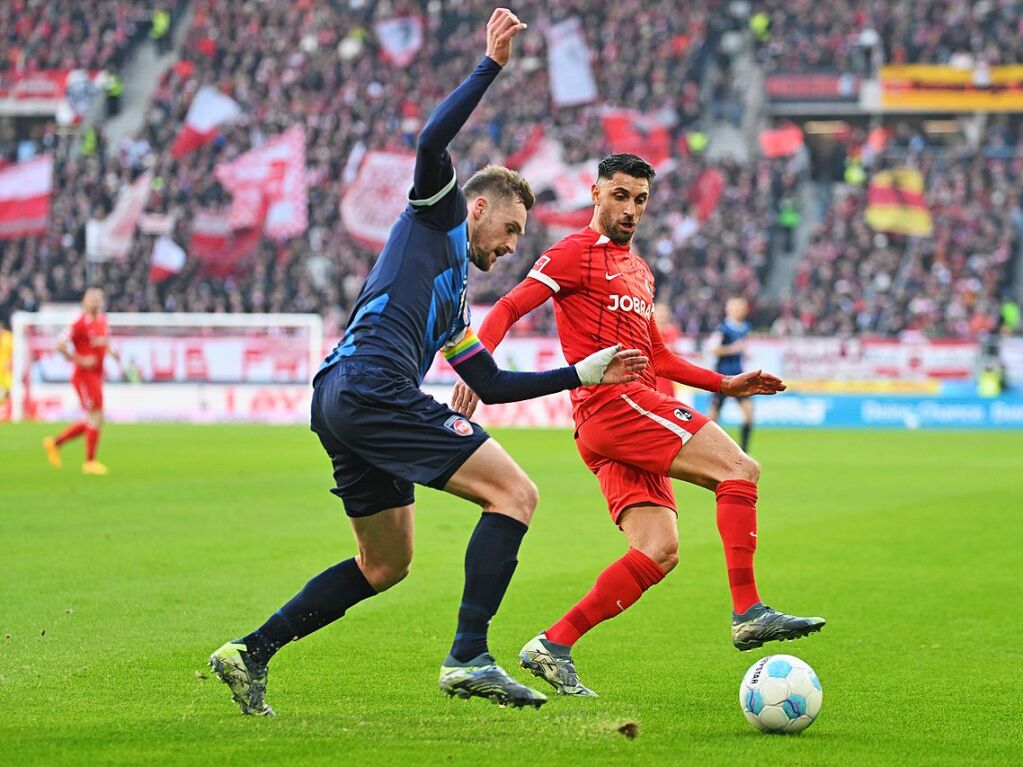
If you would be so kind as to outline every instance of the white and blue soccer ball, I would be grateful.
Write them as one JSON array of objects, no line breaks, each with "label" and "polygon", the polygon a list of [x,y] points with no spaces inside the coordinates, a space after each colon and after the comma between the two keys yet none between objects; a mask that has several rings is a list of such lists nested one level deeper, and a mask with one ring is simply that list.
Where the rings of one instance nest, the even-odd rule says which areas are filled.
[{"label": "white and blue soccer ball", "polygon": [[755,728],[768,733],[788,734],[801,732],[811,725],[819,714],[822,703],[822,687],[814,670],[802,660],[791,655],[780,654],[763,657],[750,667],[742,681],[739,692],[739,701],[745,717]]}]

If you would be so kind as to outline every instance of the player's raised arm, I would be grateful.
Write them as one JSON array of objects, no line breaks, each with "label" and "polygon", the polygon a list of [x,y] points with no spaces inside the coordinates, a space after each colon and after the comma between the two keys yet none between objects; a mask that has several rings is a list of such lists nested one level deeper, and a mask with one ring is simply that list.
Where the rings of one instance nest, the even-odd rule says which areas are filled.
[{"label": "player's raised arm", "polygon": [[413,191],[411,198],[414,205],[427,206],[444,196],[455,184],[454,171],[447,148],[477,106],[486,90],[509,59],[512,39],[526,27],[510,10],[497,8],[487,25],[487,53],[469,77],[463,82],[436,107],[420,134],[418,139]]},{"label": "player's raised arm", "polygon": [[632,349],[624,350],[619,346],[605,348],[573,365],[543,372],[518,372],[499,369],[490,354],[472,331],[468,328],[462,339],[446,348],[443,353],[459,375],[485,403],[492,404],[526,400],[585,385],[627,383],[638,379],[649,360],[638,350]]}]

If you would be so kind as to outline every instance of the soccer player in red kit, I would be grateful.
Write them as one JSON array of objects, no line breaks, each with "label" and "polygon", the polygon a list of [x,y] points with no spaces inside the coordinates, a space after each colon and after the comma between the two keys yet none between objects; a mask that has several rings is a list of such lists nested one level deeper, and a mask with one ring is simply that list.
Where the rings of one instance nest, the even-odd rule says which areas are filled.
[{"label": "soccer player in red kit", "polygon": [[[821,629],[825,619],[796,617],[771,609],[760,600],[754,578],[753,559],[756,546],[756,499],[760,468],[723,430],[695,409],[657,390],[656,376],[716,393],[738,396],[773,394],[786,388],[779,378],[759,370],[728,376],[693,365],[666,349],[654,318],[654,277],[646,263],[629,248],[646,207],[655,170],[635,155],[616,154],[602,160],[592,194],[595,210],[590,226],[559,241],[537,260],[526,279],[495,305],[480,328],[479,339],[492,351],[519,318],[553,297],[559,335],[566,360],[577,360],[610,342],[640,349],[651,361],[638,381],[623,385],[581,388],[571,391],[576,445],[586,465],[596,475],[613,520],[626,535],[630,550],[599,575],[593,588],[560,619],[525,645],[519,655],[523,667],[552,684],[561,694],[595,695],[579,681],[570,653],[575,641],[596,625],[623,612],[676,566],[678,559],[677,513],[671,477],[715,491],[717,502],[717,524],[723,543],[733,604],[732,639],[737,650],[750,650],[772,640],[793,639]],[[478,401],[463,385],[455,388],[453,408],[470,415]]]},{"label": "soccer player in red kit", "polygon": [[95,459],[103,418],[103,368],[105,356],[108,352],[115,360],[119,360],[117,353],[109,347],[108,323],[103,310],[104,295],[102,289],[93,286],[86,290],[82,300],[83,312],[68,329],[57,344],[57,350],[73,364],[74,370],[71,381],[86,414],[85,419],[71,425],[57,437],[44,437],[43,445],[52,466],[59,469],[62,463],[59,450],[63,444],[83,434],[85,439],[85,461],[82,466],[83,473],[94,475],[106,475],[109,469]]}]

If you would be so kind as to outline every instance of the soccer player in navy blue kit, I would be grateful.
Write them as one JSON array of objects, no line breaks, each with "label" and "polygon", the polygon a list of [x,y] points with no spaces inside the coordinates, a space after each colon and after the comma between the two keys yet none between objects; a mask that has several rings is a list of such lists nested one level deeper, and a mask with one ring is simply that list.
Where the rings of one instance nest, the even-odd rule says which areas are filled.
[{"label": "soccer player in navy blue kit", "polygon": [[[746,339],[750,331],[750,327],[746,320],[748,313],[748,304],[745,298],[733,297],[726,301],[726,317],[716,330],[710,345],[717,358],[716,371],[725,375],[738,375],[742,373]],[[737,397],[736,400],[743,411],[743,420],[741,430],[740,445],[743,451],[747,453],[753,422],[753,405],[750,397]],[[728,395],[717,393],[712,400],[709,416],[712,420],[717,421],[723,404]]]},{"label": "soccer player in navy blue kit", "polygon": [[537,489],[522,470],[482,428],[423,393],[419,387],[436,354],[442,351],[459,375],[487,402],[518,401],[584,385],[635,381],[647,360],[638,351],[608,347],[572,366],[540,373],[500,371],[469,325],[466,295],[469,261],[485,272],[514,249],[535,198],[527,183],[516,172],[490,165],[459,188],[447,148],[510,56],[512,38],[526,27],[509,10],[498,8],[487,25],[487,53],[471,75],[437,107],[419,136],[413,186],[408,203],[358,296],[343,337],[314,378],[312,425],[332,462],[336,489],[352,525],[360,553],[314,576],[298,594],[250,634],[222,645],[210,658],[210,664],[245,714],[274,715],[264,700],[269,660],[281,647],[337,620],[352,606],[395,585],[407,575],[413,550],[414,483],[440,489],[481,505],[483,512],[465,552],[465,582],[454,642],[441,667],[439,686],[448,695],[488,697],[502,704],[540,706],[547,698],[510,677],[488,652],[487,631],[515,570],[519,546],[537,503]]}]

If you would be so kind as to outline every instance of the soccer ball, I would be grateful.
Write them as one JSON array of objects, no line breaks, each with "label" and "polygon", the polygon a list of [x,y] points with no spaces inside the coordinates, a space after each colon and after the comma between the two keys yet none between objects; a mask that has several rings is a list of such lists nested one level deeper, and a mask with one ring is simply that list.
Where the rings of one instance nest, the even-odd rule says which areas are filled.
[{"label": "soccer ball", "polygon": [[819,714],[822,702],[822,689],[819,679],[811,667],[799,658],[789,655],[779,654],[765,657],[756,662],[750,667],[742,681],[739,691],[739,702],[746,718],[755,728],[768,733],[797,733],[803,731],[813,723]]}]

